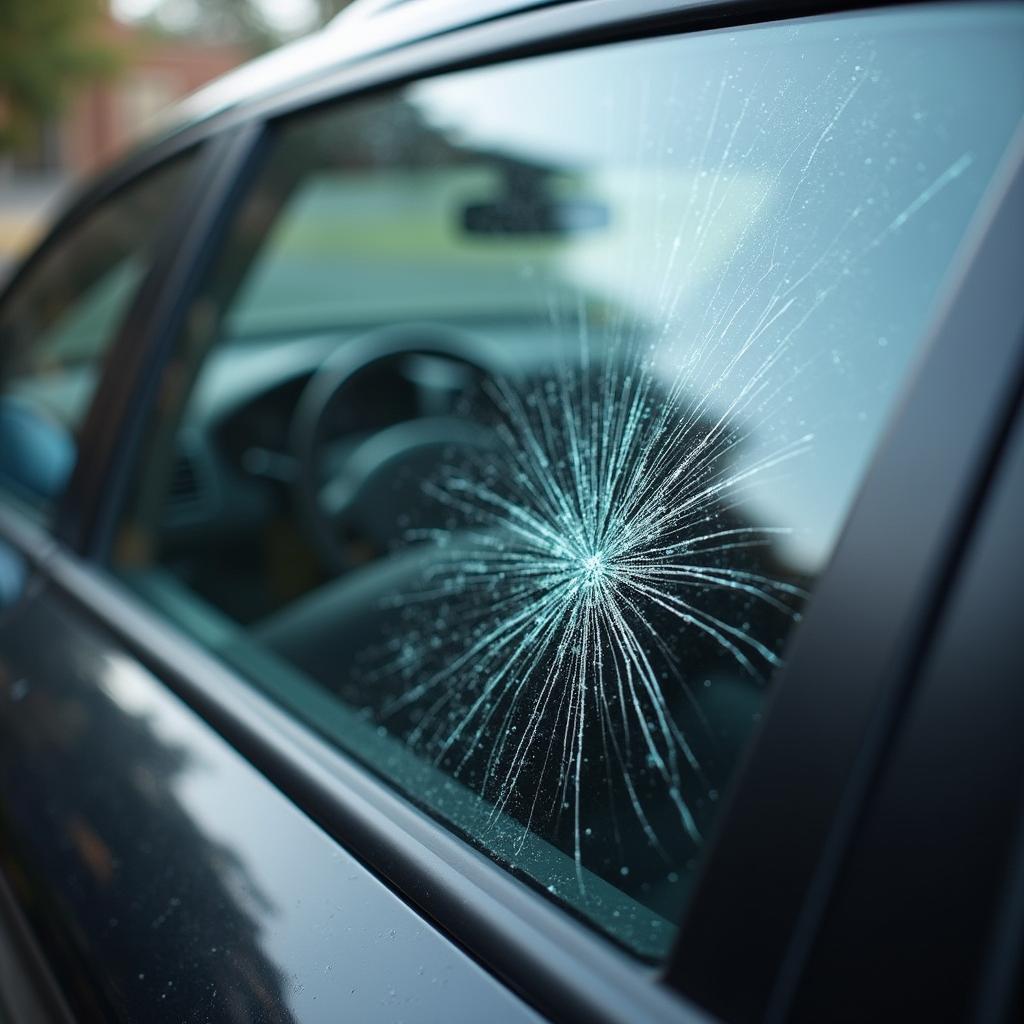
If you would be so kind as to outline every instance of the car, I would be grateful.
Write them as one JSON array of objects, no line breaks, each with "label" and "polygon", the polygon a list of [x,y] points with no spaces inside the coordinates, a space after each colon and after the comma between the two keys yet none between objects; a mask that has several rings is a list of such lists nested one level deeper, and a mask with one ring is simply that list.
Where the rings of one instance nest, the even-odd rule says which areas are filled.
[{"label": "car", "polygon": [[1024,1009],[1024,647],[1024,411],[1024,9],[1018,4],[751,4],[734,0],[411,0],[356,3],[325,29],[229,74],[174,109],[147,142],[81,188],[0,295],[0,1019],[13,1021],[758,1022],[1020,1020]]}]

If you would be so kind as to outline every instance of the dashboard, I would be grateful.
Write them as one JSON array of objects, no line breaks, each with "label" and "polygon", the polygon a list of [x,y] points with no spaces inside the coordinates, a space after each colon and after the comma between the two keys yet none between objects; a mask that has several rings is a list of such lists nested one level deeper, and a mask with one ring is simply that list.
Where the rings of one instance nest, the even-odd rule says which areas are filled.
[{"label": "dashboard", "polygon": [[[295,435],[297,411],[312,380],[331,359],[368,335],[365,330],[341,330],[300,337],[223,339],[204,361],[166,462],[165,490],[157,521],[144,524],[156,540],[159,563],[215,604],[230,609],[238,622],[256,621],[336,575],[336,567],[325,562],[302,518],[297,495],[301,472]],[[325,410],[321,427],[325,441],[319,471],[324,482],[388,437],[403,434],[396,472],[367,473],[339,531],[349,565],[356,566],[378,558],[398,545],[405,525],[400,509],[416,501],[423,482],[437,469],[443,445],[430,443],[431,426],[446,421],[471,433],[475,429],[465,396],[478,390],[485,380],[549,373],[563,345],[553,330],[506,323],[476,327],[471,332],[473,365],[427,353],[406,352],[365,366],[350,380]],[[266,580],[280,581],[266,593]]]}]

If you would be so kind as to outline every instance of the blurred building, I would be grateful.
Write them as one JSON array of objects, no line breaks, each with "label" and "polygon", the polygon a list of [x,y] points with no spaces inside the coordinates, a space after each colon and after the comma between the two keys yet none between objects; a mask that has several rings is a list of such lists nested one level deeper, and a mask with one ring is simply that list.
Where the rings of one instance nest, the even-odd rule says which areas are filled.
[{"label": "blurred building", "polygon": [[122,71],[110,80],[97,82],[81,91],[55,126],[45,156],[53,169],[79,175],[93,171],[126,149],[145,132],[156,114],[174,102],[246,60],[249,55],[237,46],[159,35],[111,20],[105,26],[105,34],[118,52],[124,55],[125,65]]},{"label": "blurred building", "polygon": [[80,88],[58,119],[42,127],[32,151],[0,156],[0,279],[15,259],[32,244],[53,207],[59,203],[69,184],[90,174],[115,159],[143,135],[161,110],[249,58],[250,54],[240,46],[158,34],[142,26],[130,26],[107,17],[100,34],[118,55],[119,72]]}]

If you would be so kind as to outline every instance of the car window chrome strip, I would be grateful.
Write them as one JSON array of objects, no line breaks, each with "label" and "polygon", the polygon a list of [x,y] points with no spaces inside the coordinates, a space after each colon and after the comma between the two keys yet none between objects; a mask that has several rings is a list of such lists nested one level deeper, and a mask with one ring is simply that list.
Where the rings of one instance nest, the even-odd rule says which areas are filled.
[{"label": "car window chrome strip", "polygon": [[56,549],[44,557],[45,573],[53,585],[116,637],[324,829],[475,958],[552,1020],[590,1024],[711,1024],[706,1015],[657,979],[655,973],[585,928],[414,807],[384,783],[300,723],[177,628],[140,603],[126,587],[65,549]]},{"label": "car window chrome strip", "polygon": [[38,521],[30,516],[25,510],[6,502],[0,501],[0,538],[11,544],[34,566],[42,566],[58,546],[52,535],[45,530]]},{"label": "car window chrome strip", "polygon": [[1019,129],[961,254],[933,332],[869,470],[831,562],[818,585],[767,710],[707,856],[668,973],[673,982],[702,1005],[734,1024],[782,1021],[879,762],[980,503],[998,444],[1012,418],[1024,373],[1024,296],[1018,279],[1024,253],[1024,125]]},{"label": "car window chrome strip", "polygon": [[130,463],[150,408],[170,349],[179,332],[189,299],[202,277],[221,229],[234,207],[230,199],[240,191],[239,175],[253,154],[263,129],[259,122],[252,122],[214,138],[201,149],[163,235],[157,244],[153,261],[133,300],[105,361],[102,377],[80,433],[78,462],[58,511],[55,533],[74,549],[99,555],[107,542],[115,510],[119,507]]}]

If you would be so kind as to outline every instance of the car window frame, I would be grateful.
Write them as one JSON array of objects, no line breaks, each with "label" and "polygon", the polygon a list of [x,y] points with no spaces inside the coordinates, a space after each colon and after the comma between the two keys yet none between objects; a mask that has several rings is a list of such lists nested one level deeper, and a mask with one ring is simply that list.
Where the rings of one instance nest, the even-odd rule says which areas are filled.
[{"label": "car window frame", "polygon": [[[783,1008],[787,1020],[807,1022],[826,1018],[825,1005],[842,1005],[848,1019],[873,1020],[889,1016],[926,1020],[961,1019],[983,1024],[1004,1024],[1021,1019],[1024,939],[1024,730],[1024,655],[1016,613],[1024,601],[1024,541],[1018,524],[1024,519],[1024,380],[992,463],[984,468],[988,480],[963,557],[954,574],[932,648],[921,658],[905,713],[895,725],[885,766],[844,863],[842,876],[832,892],[791,1005]],[[1019,195],[1016,215],[1024,221],[1024,195]]]},{"label": "car window frame", "polygon": [[[186,169],[180,192],[156,236],[148,262],[115,319],[112,335],[99,360],[97,384],[78,429],[78,458],[62,494],[53,502],[45,529],[73,550],[79,550],[79,539],[86,525],[80,519],[84,508],[76,478],[83,478],[89,472],[81,465],[93,458],[97,419],[116,431],[124,426],[119,415],[109,403],[112,380],[120,380],[125,388],[133,387],[135,362],[144,363],[149,357],[149,345],[138,341],[138,323],[147,317],[153,289],[164,280],[166,265],[177,248],[176,230],[202,190],[206,168],[216,155],[203,140],[185,139],[131,153],[105,172],[87,180],[69,193],[41,239],[0,284],[0,308],[17,295],[23,285],[30,282],[36,267],[72,236],[99,209],[144,182],[151,172],[157,172],[179,160],[192,160],[193,165]],[[17,503],[17,513],[33,520],[39,518]],[[13,506],[5,494],[0,498],[6,511]]]},{"label": "car window frame", "polygon": [[[824,829],[809,837],[777,829],[744,848],[746,860],[783,856],[788,843],[803,844],[805,854],[796,884],[782,890],[783,919],[753,935],[746,930],[747,908],[737,903],[729,914],[718,895],[730,877],[737,881],[735,835],[749,826],[756,769],[808,705],[807,678],[817,664],[815,650],[836,633],[835,596],[845,590],[842,567],[863,552],[863,537],[886,498],[885,468],[899,454],[930,403],[931,371],[951,346],[949,328],[966,310],[983,311],[976,288],[954,287],[903,395],[903,404],[880,441],[835,555],[822,577],[812,606],[827,605],[802,625],[791,662],[778,674],[770,707],[707,852],[691,905],[717,906],[720,916],[687,912],[675,957],[658,973],[628,959],[477,854],[277,707],[156,613],[140,607],[101,569],[147,410],[177,330],[172,310],[184,308],[272,120],[433,74],[600,43],[787,18],[745,2],[672,4],[662,0],[584,0],[533,11],[415,43],[195,125],[135,158],[85,196],[90,201],[200,141],[207,146],[190,189],[114,345],[127,362],[112,359],[88,418],[85,442],[96,454],[76,471],[58,516],[57,545],[33,527],[5,528],[7,510],[0,510],[0,531],[10,534],[59,588],[85,606],[327,830],[443,929],[541,1008],[558,1018],[625,1022],[644,1012],[652,1021],[700,1014],[688,1000],[713,1005],[727,983],[734,990],[772,937],[780,942],[778,961],[742,1012],[726,1010],[728,1020],[754,1019],[769,1009],[797,916],[827,897],[830,872],[820,875],[820,855],[808,866],[805,851],[829,838],[833,822],[854,819],[911,676],[910,664],[923,651],[984,486],[969,458],[951,466],[943,515],[917,505],[910,511],[931,528],[932,546],[922,553],[918,575],[900,590],[905,610],[921,627],[898,647],[894,663],[880,669],[877,700],[886,710],[875,723],[874,701],[848,731],[848,742],[861,751],[857,738],[870,724],[877,739],[855,764],[830,777]],[[1014,389],[1021,340],[1007,332],[998,341],[1000,356],[976,370],[983,385],[1000,399],[992,410],[976,395],[964,415],[978,421],[970,442],[973,453],[994,452],[999,432],[991,420]],[[961,262],[971,280],[991,278],[998,267],[982,223]],[[703,991],[695,987],[690,952],[715,949],[720,969]],[[871,632],[853,637],[881,665],[893,652]],[[808,3],[794,11],[818,17],[860,5]],[[793,815],[822,798],[806,792],[793,794]],[[999,294],[999,305],[1021,312],[1024,296]],[[829,859],[836,861],[850,838],[830,839]],[[991,202],[988,231],[998,222],[1000,196]],[[1019,152],[1008,176],[1020,180],[1022,158]],[[738,957],[718,945],[731,938]],[[847,788],[862,779],[856,795]]]},{"label": "car window frame", "polygon": [[111,510],[120,505],[131,456],[139,443],[146,412],[154,396],[183,307],[180,297],[190,294],[204,270],[223,221],[233,209],[231,198],[244,188],[240,169],[251,157],[262,128],[247,124],[200,139],[168,139],[145,159],[144,167],[119,167],[130,181],[195,149],[197,158],[154,252],[152,262],[132,300],[107,357],[103,374],[80,431],[80,454],[55,520],[54,534],[72,549],[84,553],[97,552],[112,519]]},{"label": "car window frame", "polygon": [[[193,160],[193,166],[185,169],[181,191],[175,198],[179,204],[200,182],[195,164],[201,163],[197,144],[174,147],[168,155],[143,149],[129,156],[104,173],[89,179],[69,191],[38,242],[0,281],[0,309],[15,300],[23,287],[30,287],[36,270],[57,248],[75,244],[75,233],[108,203],[116,204],[120,196],[144,184],[151,173],[156,173],[180,160]],[[175,220],[170,212],[153,239],[149,260],[113,318],[109,339],[101,348],[97,362],[97,382],[76,430],[79,456],[86,446],[86,425],[95,412],[100,391],[117,362],[116,353],[147,283],[159,275],[158,259],[168,246],[167,236]],[[68,518],[73,477],[78,468],[74,466],[61,494],[47,503],[45,513],[5,492],[0,499],[7,506],[13,506],[30,519],[41,522],[59,537],[75,529]]]}]

